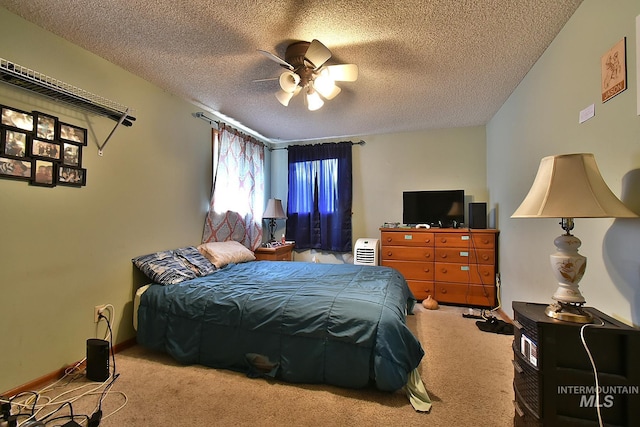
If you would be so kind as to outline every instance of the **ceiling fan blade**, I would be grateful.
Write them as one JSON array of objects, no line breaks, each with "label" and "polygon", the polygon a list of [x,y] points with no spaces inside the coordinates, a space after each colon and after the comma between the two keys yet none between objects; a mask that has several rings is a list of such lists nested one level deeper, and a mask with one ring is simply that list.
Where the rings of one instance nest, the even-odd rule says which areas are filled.
[{"label": "ceiling fan blade", "polygon": [[259,52],[268,58],[287,68],[291,70],[295,70],[293,66],[277,56],[267,51],[259,49],[257,49],[258,51]]},{"label": "ceiling fan blade", "polygon": [[343,81],[352,82],[357,80],[358,76],[358,66],[354,64],[340,64],[336,65],[331,65],[326,67],[328,70],[331,78],[336,81]]},{"label": "ceiling fan blade", "polygon": [[309,46],[307,51],[305,55],[305,59],[312,63],[315,68],[316,69],[320,68],[331,56],[330,50],[319,41],[315,39],[313,39]]},{"label": "ceiling fan blade", "polygon": [[252,82],[257,83],[257,82],[274,81],[279,79],[279,77],[272,77],[270,78],[256,79],[252,80]]}]

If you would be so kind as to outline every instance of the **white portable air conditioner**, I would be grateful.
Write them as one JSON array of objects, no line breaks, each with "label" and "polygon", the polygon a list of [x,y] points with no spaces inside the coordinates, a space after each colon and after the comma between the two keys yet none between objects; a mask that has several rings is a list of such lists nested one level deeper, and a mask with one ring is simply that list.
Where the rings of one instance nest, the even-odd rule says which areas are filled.
[{"label": "white portable air conditioner", "polygon": [[380,244],[379,243],[379,239],[371,238],[359,238],[356,242],[354,249],[354,265],[370,265],[377,266],[378,264]]}]

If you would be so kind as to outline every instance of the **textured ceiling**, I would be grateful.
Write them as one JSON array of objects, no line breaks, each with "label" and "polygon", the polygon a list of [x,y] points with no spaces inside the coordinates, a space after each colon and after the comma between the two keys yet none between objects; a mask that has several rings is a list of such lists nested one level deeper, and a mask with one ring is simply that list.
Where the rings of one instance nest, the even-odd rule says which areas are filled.
[{"label": "textured ceiling", "polygon": [[[384,0],[273,0],[266,2],[255,0],[100,0],[0,0],[0,5],[34,23],[181,97],[224,115],[273,142],[336,138],[372,134],[482,125],[492,117],[579,6],[581,0],[409,0],[391,2]],[[325,44],[334,55],[326,64],[355,63],[360,67],[357,82],[341,83],[342,92],[318,111],[310,112],[304,107],[302,96],[295,96],[288,107],[282,106],[273,95],[279,89],[277,80],[258,82],[253,80],[275,77],[284,70],[279,65],[258,53],[257,49],[267,50],[282,58],[287,44],[300,40],[310,41],[315,38]]]}]

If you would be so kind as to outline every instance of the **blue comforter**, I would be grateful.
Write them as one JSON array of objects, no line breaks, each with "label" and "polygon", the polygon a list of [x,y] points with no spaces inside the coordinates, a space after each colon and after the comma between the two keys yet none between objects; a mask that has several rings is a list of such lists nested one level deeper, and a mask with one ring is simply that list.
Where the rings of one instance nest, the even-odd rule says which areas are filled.
[{"label": "blue comforter", "polygon": [[267,375],[287,381],[301,383],[324,383],[351,388],[360,388],[373,383],[380,390],[395,391],[404,386],[412,370],[417,367],[424,353],[420,343],[405,324],[406,314],[415,301],[403,277],[395,270],[387,267],[322,264],[295,262],[256,261],[239,264],[231,264],[210,275],[167,286],[154,284],[142,295],[138,316],[138,342],[145,347],[166,352],[181,363],[231,369],[258,375]]}]

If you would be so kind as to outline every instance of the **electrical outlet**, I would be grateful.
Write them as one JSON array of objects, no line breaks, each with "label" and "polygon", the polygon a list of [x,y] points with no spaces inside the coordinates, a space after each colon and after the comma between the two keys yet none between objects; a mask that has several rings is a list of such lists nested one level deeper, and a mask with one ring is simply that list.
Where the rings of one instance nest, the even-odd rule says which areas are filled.
[{"label": "electrical outlet", "polygon": [[100,318],[100,314],[102,314],[105,309],[106,309],[107,305],[98,305],[94,307],[94,323],[98,323]]}]

